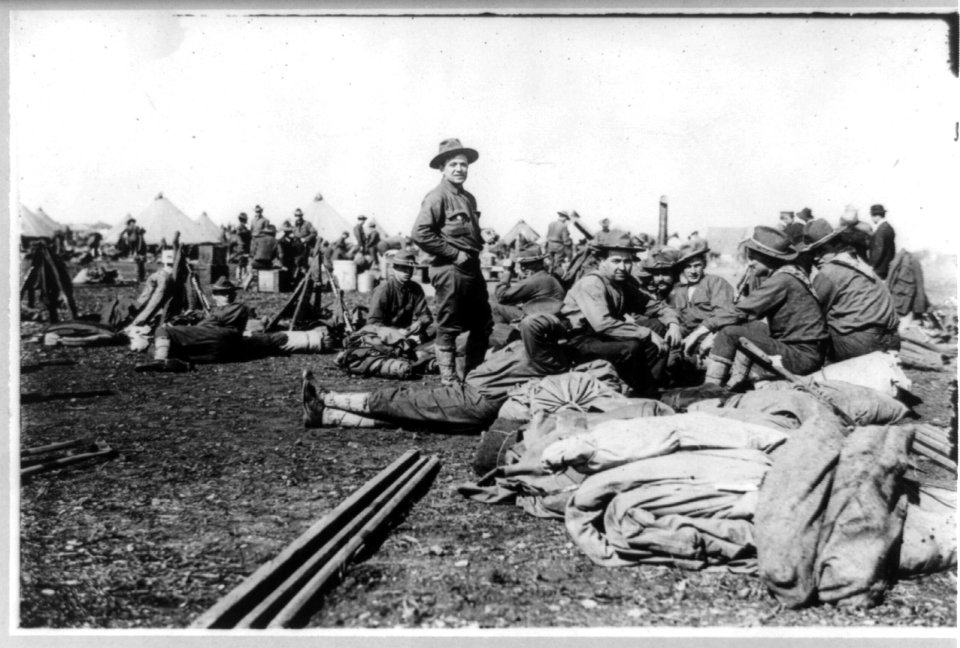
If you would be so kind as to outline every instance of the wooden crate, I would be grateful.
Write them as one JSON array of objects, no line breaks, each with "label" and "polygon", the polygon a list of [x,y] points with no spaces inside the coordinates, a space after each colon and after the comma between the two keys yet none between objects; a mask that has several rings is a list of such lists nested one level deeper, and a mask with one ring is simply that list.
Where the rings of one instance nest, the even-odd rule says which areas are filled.
[{"label": "wooden crate", "polygon": [[258,290],[261,292],[281,292],[281,271],[274,269],[272,270],[256,270],[257,274]]},{"label": "wooden crate", "polygon": [[198,263],[206,265],[227,265],[227,250],[226,246],[217,244],[202,244],[198,246]]}]

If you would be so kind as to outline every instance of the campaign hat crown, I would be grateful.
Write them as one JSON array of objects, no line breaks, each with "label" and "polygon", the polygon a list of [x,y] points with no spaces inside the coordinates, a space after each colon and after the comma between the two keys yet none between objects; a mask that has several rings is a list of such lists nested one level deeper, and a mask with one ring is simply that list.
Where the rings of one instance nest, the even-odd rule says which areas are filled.
[{"label": "campaign hat crown", "polygon": [[414,252],[407,250],[402,250],[395,253],[392,258],[392,262],[393,266],[400,266],[420,268],[425,266],[417,262],[416,254]]},{"label": "campaign hat crown", "polygon": [[545,259],[546,255],[539,244],[530,244],[519,250],[515,259],[517,263],[524,264],[533,263]]},{"label": "campaign hat crown", "polygon": [[610,235],[606,240],[608,242],[595,244],[592,246],[598,250],[606,252],[624,252],[633,255],[642,250],[643,248],[628,232],[611,230]]},{"label": "campaign hat crown", "polygon": [[886,210],[882,204],[875,204],[871,206],[870,211],[871,216],[874,215],[885,215]]},{"label": "campaign hat crown", "polygon": [[835,229],[824,219],[814,219],[805,225],[802,238],[803,250],[806,251],[812,250],[823,245],[837,237],[843,232],[842,228]]},{"label": "campaign hat crown", "polygon": [[668,247],[662,247],[651,251],[643,262],[643,269],[649,272],[655,270],[673,270],[680,264],[680,252],[674,248]]},{"label": "campaign hat crown", "polygon": [[744,241],[743,245],[748,249],[765,256],[779,260],[790,261],[796,259],[798,253],[796,249],[791,243],[789,237],[781,230],[762,225],[755,227],[753,235]]},{"label": "campaign hat crown", "polygon": [[438,154],[431,159],[429,167],[440,170],[448,158],[461,154],[465,155],[469,164],[473,163],[478,159],[479,153],[474,149],[463,146],[458,138],[449,138],[440,142]]},{"label": "campaign hat crown", "polygon": [[688,241],[683,243],[679,250],[680,257],[677,264],[683,264],[697,257],[704,256],[710,251],[708,242],[704,239]]}]

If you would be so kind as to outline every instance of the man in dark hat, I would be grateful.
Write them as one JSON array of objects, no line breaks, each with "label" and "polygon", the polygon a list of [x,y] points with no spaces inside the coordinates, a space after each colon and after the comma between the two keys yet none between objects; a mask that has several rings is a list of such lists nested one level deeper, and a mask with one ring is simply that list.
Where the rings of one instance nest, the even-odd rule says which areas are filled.
[{"label": "man in dark hat", "polygon": [[248,272],[249,258],[252,245],[252,233],[248,226],[248,217],[246,213],[242,212],[238,215],[238,223],[235,234],[237,246],[236,258],[238,266],[237,271],[237,279],[238,283],[242,283],[246,280]]},{"label": "man in dark hat", "polygon": [[796,217],[800,224],[804,226],[813,220],[812,209],[805,207],[796,213]]},{"label": "man in dark hat", "polygon": [[[531,361],[547,373],[558,373],[565,366],[600,359],[608,360],[616,369],[621,378],[640,395],[653,395],[662,376],[669,346],[678,345],[682,340],[676,313],[666,304],[641,291],[631,272],[638,248],[627,233],[621,231],[611,243],[595,248],[601,259],[597,268],[579,279],[566,295],[559,316],[547,314],[529,316],[523,321],[531,331],[542,325],[553,330],[553,336],[541,334],[540,339],[554,340],[551,344],[528,345],[531,349]],[[645,318],[657,320],[667,329],[664,337],[636,321]]]},{"label": "man in dark hat", "polygon": [[137,371],[188,371],[193,363],[213,363],[239,359],[243,356],[244,348],[243,332],[249,319],[255,316],[254,310],[235,300],[237,287],[224,277],[220,277],[211,287],[214,305],[201,322],[193,326],[160,325],[157,329],[155,338],[154,363],[137,366]]},{"label": "man in dark hat", "polygon": [[484,358],[493,324],[485,280],[481,272],[479,256],[484,244],[480,226],[476,198],[462,187],[467,178],[469,166],[479,158],[476,150],[462,146],[459,140],[453,138],[441,141],[438,154],[430,161],[429,166],[440,171],[442,177],[439,185],[425,196],[411,234],[414,241],[423,251],[433,256],[430,272],[431,282],[435,289],[437,328],[436,356],[442,382],[447,383],[457,382],[456,336],[463,331],[469,332],[465,350],[465,374],[480,364]]},{"label": "man in dark hat", "polygon": [[[544,309],[557,311],[565,296],[565,292],[557,279],[545,269],[544,262],[546,256],[539,245],[531,244],[519,251],[515,259],[506,259],[503,263],[504,270],[500,275],[500,281],[494,292],[498,303],[493,308],[493,316],[495,322],[508,324],[520,319],[529,312],[526,307],[529,303],[534,311]],[[515,270],[519,280],[514,284]]]},{"label": "man in dark hat", "polygon": [[898,331],[899,322],[891,295],[884,281],[878,277],[869,264],[859,259],[851,246],[843,241],[843,229],[834,230],[824,219],[816,219],[806,225],[804,235],[804,252],[809,254],[818,270],[813,278],[812,283],[826,320],[830,342],[827,355],[830,360],[839,361],[876,351],[899,350],[900,342]]},{"label": "man in dark hat", "polygon": [[[735,305],[717,310],[690,334],[684,341],[685,354],[690,355],[703,338],[712,333],[717,333],[706,362],[706,382],[721,385],[726,382],[738,351],[740,337],[747,338],[768,355],[780,357],[784,367],[795,374],[808,374],[822,367],[827,329],[817,298],[808,276],[796,263],[798,254],[785,232],[765,226],[757,226],[751,238],[744,242],[749,261],[761,283]],[[749,365],[737,368],[731,380],[731,387],[747,376]]]},{"label": "man in dark hat", "polygon": [[869,255],[869,262],[879,277],[883,279],[887,278],[890,265],[896,253],[895,238],[895,231],[885,219],[886,211],[882,204],[871,205],[870,211],[871,219],[874,225],[874,229],[871,239]]},{"label": "man in dark hat", "polygon": [[572,256],[572,240],[567,226],[572,216],[577,214],[575,210],[557,212],[558,218],[548,225],[546,239],[546,250],[551,262],[551,269],[555,272],[559,271],[561,264]]},{"label": "man in dark hat", "polygon": [[670,304],[678,312],[682,334],[687,336],[718,309],[733,307],[734,289],[728,281],[718,276],[704,273],[710,248],[706,239],[699,238],[688,242],[680,247],[678,265],[680,272],[679,282],[670,292]]},{"label": "man in dark hat", "polygon": [[802,240],[803,228],[803,224],[796,222],[794,212],[790,211],[780,211],[780,227],[787,235],[792,244],[797,244]]},{"label": "man in dark hat", "polygon": [[316,243],[318,236],[317,230],[310,222],[305,220],[301,209],[297,208],[294,213],[294,219],[292,236],[300,242],[300,251],[296,262],[297,268],[304,272],[308,271],[309,265],[309,255]]},{"label": "man in dark hat", "polygon": [[368,219],[366,215],[361,214],[357,218],[357,223],[353,229],[353,233],[356,244],[354,252],[356,254],[364,254],[367,247],[367,232],[365,226]]},{"label": "man in dark hat", "polygon": [[383,339],[390,337],[384,335],[384,328],[393,329],[393,338],[408,338],[415,337],[422,342],[428,328],[434,321],[427,304],[422,286],[412,279],[414,270],[424,267],[417,262],[415,253],[407,251],[398,251],[391,258],[392,271],[389,279],[376,287],[370,300],[366,327]]}]

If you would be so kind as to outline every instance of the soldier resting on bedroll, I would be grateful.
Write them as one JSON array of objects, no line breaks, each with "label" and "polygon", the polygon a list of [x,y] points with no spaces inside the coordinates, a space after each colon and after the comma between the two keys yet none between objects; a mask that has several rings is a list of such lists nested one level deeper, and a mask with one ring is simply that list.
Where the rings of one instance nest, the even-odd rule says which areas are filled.
[{"label": "soldier resting on bedroll", "polygon": [[235,301],[237,287],[222,276],[211,288],[215,305],[199,324],[191,326],[162,325],[158,327],[155,336],[154,362],[136,367],[138,371],[188,371],[192,363],[213,363],[241,359],[245,353],[245,345],[243,335],[248,320],[255,315],[251,308]]}]

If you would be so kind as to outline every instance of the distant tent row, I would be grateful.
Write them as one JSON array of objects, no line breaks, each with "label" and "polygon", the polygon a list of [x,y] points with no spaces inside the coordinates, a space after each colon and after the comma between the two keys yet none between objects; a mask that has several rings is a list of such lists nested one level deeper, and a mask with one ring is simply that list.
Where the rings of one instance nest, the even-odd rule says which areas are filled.
[{"label": "distant tent row", "polygon": [[64,227],[55,221],[40,208],[35,212],[20,204],[20,213],[21,237],[38,238],[43,237],[52,238],[56,231]]}]

